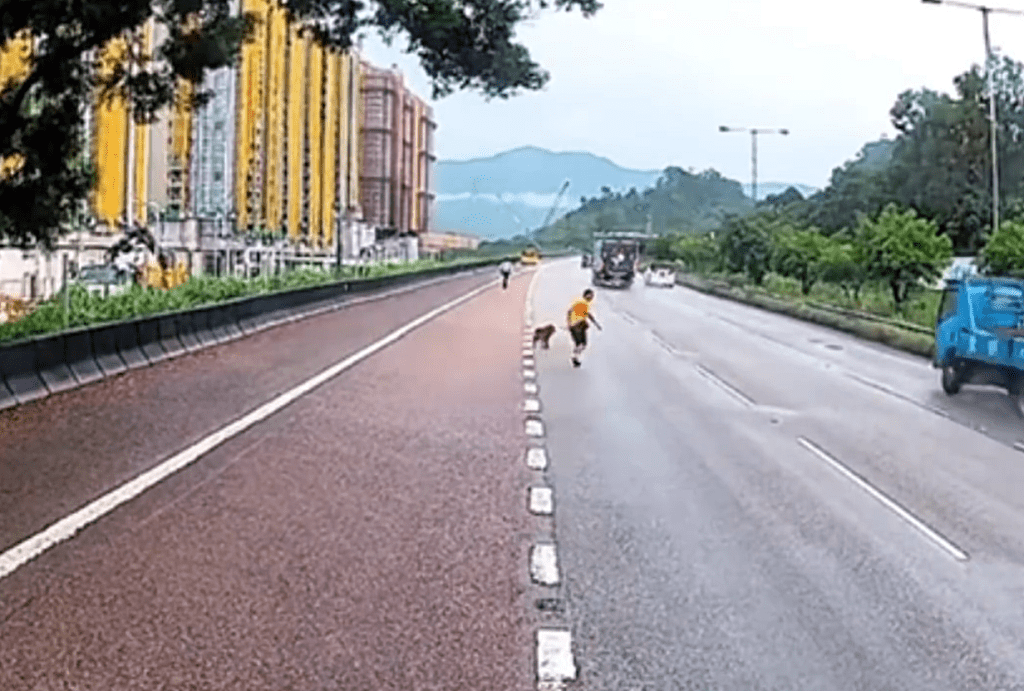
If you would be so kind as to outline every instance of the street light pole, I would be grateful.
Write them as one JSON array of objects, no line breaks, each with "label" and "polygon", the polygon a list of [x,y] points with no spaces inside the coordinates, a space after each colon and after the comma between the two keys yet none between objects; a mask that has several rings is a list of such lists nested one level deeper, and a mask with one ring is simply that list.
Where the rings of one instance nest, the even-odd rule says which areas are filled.
[{"label": "street light pole", "polygon": [[921,0],[928,4],[944,4],[976,10],[982,12],[986,62],[987,84],[989,95],[989,108],[992,176],[993,232],[999,229],[999,187],[997,141],[998,124],[997,120],[996,95],[993,77],[993,57],[989,33],[989,14],[994,12],[1007,14],[1024,15],[1024,11],[996,8],[951,0]]},{"label": "street light pole", "polygon": [[719,127],[719,132],[744,132],[749,131],[751,135],[751,143],[752,149],[751,153],[752,171],[752,196],[755,206],[757,202],[757,135],[762,134],[777,133],[783,135],[789,135],[789,130],[785,128],[774,129],[758,128],[737,128],[724,126]]},{"label": "street light pole", "polygon": [[994,69],[989,33],[989,8],[981,7],[986,55],[986,67],[989,96],[989,110],[991,133],[990,137],[991,143],[993,211],[993,233],[999,230],[999,186],[997,148],[997,138],[998,126],[997,122],[996,95],[993,80]]}]

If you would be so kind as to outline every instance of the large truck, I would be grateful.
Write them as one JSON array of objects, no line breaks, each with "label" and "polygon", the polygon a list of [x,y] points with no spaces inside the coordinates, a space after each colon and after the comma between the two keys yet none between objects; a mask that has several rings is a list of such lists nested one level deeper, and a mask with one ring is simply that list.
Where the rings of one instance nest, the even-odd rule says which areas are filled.
[{"label": "large truck", "polygon": [[636,232],[609,232],[605,233],[595,233],[595,246],[592,263],[592,284],[601,287],[617,287],[630,288],[637,273],[640,261],[645,249],[645,242],[657,236]]}]

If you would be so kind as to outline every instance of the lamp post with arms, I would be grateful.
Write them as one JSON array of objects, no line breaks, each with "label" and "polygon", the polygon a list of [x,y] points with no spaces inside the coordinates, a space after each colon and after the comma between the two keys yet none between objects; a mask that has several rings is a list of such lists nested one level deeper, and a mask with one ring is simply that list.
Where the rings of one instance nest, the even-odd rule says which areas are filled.
[{"label": "lamp post with arms", "polygon": [[764,134],[775,133],[785,135],[789,135],[789,130],[784,128],[773,129],[759,128],[743,128],[729,127],[724,125],[719,127],[719,132],[750,132],[752,145],[752,195],[755,206],[757,202],[757,134]]}]

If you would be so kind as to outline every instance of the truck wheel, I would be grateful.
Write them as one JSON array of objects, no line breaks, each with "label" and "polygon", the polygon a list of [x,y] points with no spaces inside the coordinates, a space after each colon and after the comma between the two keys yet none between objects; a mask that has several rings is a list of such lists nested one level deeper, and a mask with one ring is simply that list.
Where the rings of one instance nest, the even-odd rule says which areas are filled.
[{"label": "truck wheel", "polygon": [[960,391],[962,382],[961,367],[954,363],[943,365],[941,379],[942,387],[945,393],[949,395],[955,395]]}]

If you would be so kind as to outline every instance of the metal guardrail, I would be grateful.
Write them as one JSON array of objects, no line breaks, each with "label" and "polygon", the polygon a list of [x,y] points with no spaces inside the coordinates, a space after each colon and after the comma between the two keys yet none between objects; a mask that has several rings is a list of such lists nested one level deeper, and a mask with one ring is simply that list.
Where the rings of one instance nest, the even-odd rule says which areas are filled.
[{"label": "metal guardrail", "polygon": [[344,307],[353,294],[370,293],[441,277],[485,270],[506,259],[502,257],[377,278],[346,280],[320,286],[247,297],[181,312],[144,316],[125,321],[81,328],[23,339],[0,346],[0,409],[27,403],[133,369],[144,367],[210,346],[228,342],[271,327]]},{"label": "metal guardrail", "polygon": [[[831,313],[853,319],[873,322],[912,332],[930,336],[935,335],[933,330],[917,324],[889,318],[857,310],[852,310],[824,304],[814,301],[808,301],[802,304],[809,308]],[[726,281],[711,279],[696,278],[677,273],[677,281],[691,286],[695,284],[712,290],[723,291],[728,291],[735,288],[740,290],[744,288],[737,286],[733,286]],[[764,295],[766,299],[781,300],[771,295]]]}]

